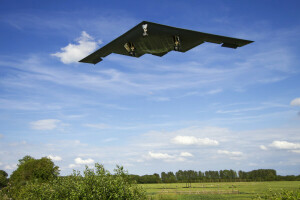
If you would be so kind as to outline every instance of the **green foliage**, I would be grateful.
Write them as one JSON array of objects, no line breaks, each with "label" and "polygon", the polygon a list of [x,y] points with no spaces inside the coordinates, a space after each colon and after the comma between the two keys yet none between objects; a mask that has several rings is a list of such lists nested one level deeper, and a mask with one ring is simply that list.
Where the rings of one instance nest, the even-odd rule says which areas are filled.
[{"label": "green foliage", "polygon": [[292,175],[287,176],[283,176],[277,175],[276,170],[270,169],[262,169],[254,170],[247,172],[241,170],[237,172],[232,169],[228,170],[224,170],[216,171],[210,171],[212,170],[201,172],[202,171],[186,170],[178,170],[175,174],[172,172],[162,172],[160,178],[158,174],[138,176],[140,175],[130,175],[130,177],[138,183],[180,183],[193,182],[191,183],[200,182],[225,182],[238,181],[238,182],[242,181],[246,182],[247,181],[279,181],[277,180],[284,181],[300,181],[300,175],[296,176]]},{"label": "green foliage", "polygon": [[237,178],[237,175],[235,171],[233,170],[220,170],[219,175],[220,173],[220,178],[223,179],[227,179],[231,180]]},{"label": "green foliage", "polygon": [[33,157],[29,156],[25,156],[25,157],[19,160],[18,168],[14,171],[10,177],[10,183],[13,185],[23,185],[27,183],[25,182],[32,181],[36,181],[43,182],[48,181],[58,176],[59,174],[59,169],[57,165],[56,167],[50,158],[44,157],[40,159],[34,159]]},{"label": "green foliage", "polygon": [[162,172],[161,174],[161,178],[163,183],[173,183],[177,182],[176,177],[173,172],[167,172],[169,173]]},{"label": "green foliage", "polygon": [[264,195],[258,195],[254,198],[252,199],[257,200],[265,200],[263,199],[270,200],[299,200],[300,198],[300,189],[294,191],[292,190],[282,190],[278,192],[274,192],[270,189],[268,193]]},{"label": "green foliage", "polygon": [[131,179],[136,181],[138,183],[143,183],[141,184],[148,183],[161,183],[161,178],[160,180],[159,174],[156,174],[156,173],[152,175],[145,175],[141,176],[137,175],[129,175]]},{"label": "green foliage", "polygon": [[253,170],[249,172],[247,172],[247,174],[248,178],[253,180],[268,181],[275,180],[277,175],[276,171],[272,169],[260,169],[256,170]]},{"label": "green foliage", "polygon": [[0,189],[7,186],[8,180],[7,176],[9,175],[3,170],[0,170]]},{"label": "green foliage", "polygon": [[241,170],[237,172],[232,169],[228,170],[224,170],[216,171],[211,171],[211,170],[203,172],[199,171],[199,172],[192,170],[180,170],[176,172],[174,177],[173,171],[168,173],[164,172],[161,173],[161,178],[163,183],[173,183],[180,182],[178,183],[187,182],[219,182],[242,181],[264,181],[287,180],[291,180],[295,181],[300,180],[300,176],[277,176],[276,170],[270,169],[262,169],[254,170],[247,172],[241,171]]},{"label": "green foliage", "polygon": [[83,177],[78,171],[74,171],[71,176],[63,177],[58,177],[47,182],[29,182],[25,185],[21,187],[16,191],[9,193],[9,197],[18,200],[41,200],[45,199],[53,200],[70,199],[68,200],[91,199],[139,199],[146,199],[145,191],[130,180],[129,176],[122,167],[117,166],[113,174],[104,169],[103,165],[95,164],[95,169],[86,168]]},{"label": "green foliage", "polygon": [[19,159],[19,163],[18,166],[22,165],[31,160],[36,160],[34,158],[28,155],[25,156],[21,159]]}]

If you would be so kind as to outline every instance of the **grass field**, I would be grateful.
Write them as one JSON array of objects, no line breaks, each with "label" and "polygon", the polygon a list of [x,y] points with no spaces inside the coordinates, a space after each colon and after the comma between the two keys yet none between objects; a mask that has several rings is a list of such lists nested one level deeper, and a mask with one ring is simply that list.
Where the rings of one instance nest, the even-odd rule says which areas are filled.
[{"label": "grass field", "polygon": [[187,188],[185,183],[159,184],[140,184],[146,191],[150,199],[180,199],[184,200],[203,199],[213,200],[230,199],[242,200],[254,198],[257,194],[261,195],[264,194],[270,190],[279,192],[283,189],[288,190],[296,190],[300,188],[300,181],[275,181],[271,182],[235,182],[213,183],[192,183],[191,187]]}]

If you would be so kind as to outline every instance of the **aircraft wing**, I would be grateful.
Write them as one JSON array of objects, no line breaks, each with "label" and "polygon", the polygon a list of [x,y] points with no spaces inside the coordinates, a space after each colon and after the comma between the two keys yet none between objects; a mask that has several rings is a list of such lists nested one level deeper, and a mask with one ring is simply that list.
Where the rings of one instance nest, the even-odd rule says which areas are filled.
[{"label": "aircraft wing", "polygon": [[209,42],[213,43],[222,44],[222,47],[237,48],[253,42],[253,41],[217,35],[184,29],[168,26],[150,22],[143,21],[122,35],[98,50],[79,61],[79,62],[90,63],[95,64],[103,60],[101,59],[112,53],[120,54],[128,56],[139,57],[147,53],[157,56],[162,56],[173,50],[181,52],[185,52],[205,42]]}]

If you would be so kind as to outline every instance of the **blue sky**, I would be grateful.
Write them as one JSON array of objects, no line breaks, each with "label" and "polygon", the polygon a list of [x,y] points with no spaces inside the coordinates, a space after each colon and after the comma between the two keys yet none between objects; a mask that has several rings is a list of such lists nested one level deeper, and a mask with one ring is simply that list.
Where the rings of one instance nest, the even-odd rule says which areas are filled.
[{"label": "blue sky", "polygon": [[[299,1],[208,1],[100,1],[13,1],[1,0],[0,6],[0,168],[10,173],[15,169],[19,159],[28,154],[36,158],[44,156],[51,157],[60,168],[63,175],[71,173],[72,169],[83,170],[85,165],[91,166],[96,162],[104,164],[111,171],[117,164],[121,164],[130,172],[138,175],[190,169],[203,171],[210,170],[232,169],[245,171],[262,168],[276,169],[279,174],[299,174],[300,164],[300,85],[299,39],[300,27]],[[98,48],[106,44],[143,20],[204,32],[252,40],[256,42],[241,48],[236,49],[222,48],[217,44],[205,43],[185,53],[171,52],[161,58],[146,54],[138,59],[114,54],[105,57],[104,61],[94,66],[76,62]]]}]

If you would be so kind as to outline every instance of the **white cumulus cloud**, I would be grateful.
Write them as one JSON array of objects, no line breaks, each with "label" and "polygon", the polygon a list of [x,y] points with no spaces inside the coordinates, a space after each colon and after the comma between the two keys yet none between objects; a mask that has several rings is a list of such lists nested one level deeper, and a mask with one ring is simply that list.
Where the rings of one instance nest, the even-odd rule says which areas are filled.
[{"label": "white cumulus cloud", "polygon": [[188,152],[182,152],[181,151],[180,156],[185,157],[193,157],[193,154],[192,154]]},{"label": "white cumulus cloud", "polygon": [[291,107],[292,106],[300,106],[300,98],[297,98],[295,99],[290,102]]},{"label": "white cumulus cloud", "polygon": [[53,119],[43,119],[45,120],[40,120],[31,122],[30,124],[32,129],[39,130],[53,130],[53,129],[57,128],[58,124],[60,121],[61,120]]},{"label": "white cumulus cloud", "polygon": [[158,153],[148,152],[148,158],[153,159],[162,160],[166,162],[182,162],[186,160],[185,157],[191,156],[193,155],[187,152],[184,152],[179,155],[172,155],[165,153]]},{"label": "white cumulus cloud", "polygon": [[90,164],[94,163],[94,160],[90,158],[85,160],[79,157],[75,159],[75,163],[78,164]]},{"label": "white cumulus cloud", "polygon": [[174,157],[166,153],[154,153],[150,152],[147,154],[151,157],[149,158],[160,159],[169,159]]},{"label": "white cumulus cloud", "polygon": [[217,153],[220,154],[226,155],[229,156],[230,159],[239,160],[243,158],[243,153],[238,151],[232,151],[222,150],[218,150]]},{"label": "white cumulus cloud", "polygon": [[97,47],[98,45],[102,43],[100,40],[97,42],[88,34],[84,31],[82,31],[81,36],[75,40],[79,43],[77,44],[69,44],[65,47],[61,48],[61,52],[57,52],[50,55],[60,58],[61,62],[65,63],[66,64],[75,63],[82,59],[86,56],[93,52]]},{"label": "white cumulus cloud", "polygon": [[291,152],[295,153],[299,153],[300,155],[300,149],[298,150],[291,150]]},{"label": "white cumulus cloud", "polygon": [[291,150],[300,149],[300,143],[293,143],[285,141],[273,141],[271,145],[270,143],[270,146],[278,149],[282,149]]},{"label": "white cumulus cloud", "polygon": [[106,124],[100,123],[98,124],[84,124],[84,126],[92,128],[101,129],[105,129],[110,128],[110,126]]},{"label": "white cumulus cloud", "polygon": [[15,164],[11,164],[13,165],[6,165],[4,168],[4,169],[9,170],[13,170],[17,168],[17,165]]},{"label": "white cumulus cloud", "polygon": [[240,156],[244,154],[242,152],[234,151],[231,152],[226,150],[218,150],[218,154],[223,154],[231,156]]},{"label": "white cumulus cloud", "polygon": [[75,164],[69,164],[68,168],[69,167],[70,168],[74,168],[78,166]]},{"label": "white cumulus cloud", "polygon": [[219,144],[219,142],[218,141],[207,138],[199,138],[192,136],[181,136],[179,135],[172,139],[172,142],[176,144],[189,145],[205,145],[214,146]]},{"label": "white cumulus cloud", "polygon": [[60,161],[63,159],[59,156],[56,156],[50,155],[47,157],[54,161]]},{"label": "white cumulus cloud", "polygon": [[261,150],[267,150],[267,147],[265,145],[261,145],[259,146]]}]

